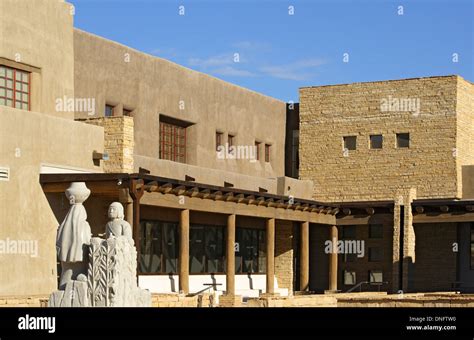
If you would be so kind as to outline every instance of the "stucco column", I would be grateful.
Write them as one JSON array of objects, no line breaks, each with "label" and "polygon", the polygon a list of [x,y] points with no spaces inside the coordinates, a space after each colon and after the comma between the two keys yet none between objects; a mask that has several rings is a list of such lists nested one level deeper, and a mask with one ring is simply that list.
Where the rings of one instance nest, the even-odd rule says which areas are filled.
[{"label": "stucco column", "polygon": [[300,291],[304,291],[308,290],[309,286],[309,222],[301,222],[300,239]]},{"label": "stucco column", "polygon": [[190,223],[189,214],[189,210],[185,209],[180,211],[179,236],[179,290],[184,292],[185,294],[189,294],[189,227]]},{"label": "stucco column", "polygon": [[330,226],[330,237],[332,244],[332,251],[329,255],[329,291],[337,291],[337,283],[338,261],[337,244],[338,240],[338,231],[337,226]]},{"label": "stucco column", "polygon": [[228,216],[227,221],[227,232],[226,255],[226,295],[235,295],[235,240],[236,216],[237,215],[233,214]]},{"label": "stucco column", "polygon": [[274,269],[274,263],[275,241],[275,218],[271,218],[266,220],[266,254],[267,258],[266,265],[266,294],[274,294],[274,277],[275,276]]}]

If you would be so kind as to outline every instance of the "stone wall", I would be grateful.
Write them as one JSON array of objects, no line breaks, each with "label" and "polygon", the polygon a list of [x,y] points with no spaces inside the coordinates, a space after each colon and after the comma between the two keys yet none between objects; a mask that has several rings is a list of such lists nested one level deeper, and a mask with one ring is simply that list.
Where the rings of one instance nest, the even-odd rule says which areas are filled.
[{"label": "stone wall", "polygon": [[[459,197],[458,176],[454,151],[457,145],[456,135],[457,131],[456,110],[459,77],[455,76],[437,77],[301,88],[300,95],[300,178],[313,180],[315,184],[313,198],[326,201],[391,200],[398,189],[417,188],[418,198],[436,198]],[[382,110],[383,100],[393,102],[399,99],[413,99],[415,104],[419,100],[419,112],[392,107],[387,111]],[[396,148],[396,133],[410,133],[410,148]],[[373,134],[383,134],[383,149],[369,149],[369,137]],[[344,152],[343,136],[357,136],[357,150]]]},{"label": "stone wall", "polygon": [[289,293],[292,294],[293,290],[293,253],[294,255],[293,246],[293,223],[290,221],[277,220],[276,224],[275,241],[275,274],[278,284],[278,288],[287,288]]},{"label": "stone wall", "polygon": [[0,308],[5,307],[40,307],[45,306],[43,302],[48,300],[48,296],[40,295],[35,296],[28,296],[0,297]]},{"label": "stone wall", "polygon": [[[456,148],[457,164],[457,174],[460,179],[463,174],[463,167],[465,168],[470,165],[474,165],[474,85],[460,77],[458,80],[457,95],[457,144]],[[458,195],[468,199],[468,193],[472,192],[472,188],[463,188],[463,185],[469,185],[470,181],[466,179],[458,182]],[[471,176],[471,181],[474,180],[473,172],[464,171],[464,176]]]},{"label": "stone wall", "polygon": [[115,172],[121,172],[132,173],[134,170],[134,161],[133,157],[134,149],[134,122],[132,117],[124,116],[118,116],[112,117],[93,118],[82,120],[86,123],[104,127],[104,148],[109,156],[109,160],[103,161],[104,172],[112,173]]},{"label": "stone wall", "polygon": [[177,294],[152,294],[152,307],[210,307],[215,306],[215,297],[211,294],[206,293],[193,296],[188,296]]},{"label": "stone wall", "polygon": [[433,291],[452,291],[452,283],[456,281],[457,255],[453,250],[453,245],[457,240],[457,223],[424,223],[422,224],[416,224],[414,228],[416,236],[416,260],[413,265],[413,279],[410,285],[410,291],[422,292]]}]

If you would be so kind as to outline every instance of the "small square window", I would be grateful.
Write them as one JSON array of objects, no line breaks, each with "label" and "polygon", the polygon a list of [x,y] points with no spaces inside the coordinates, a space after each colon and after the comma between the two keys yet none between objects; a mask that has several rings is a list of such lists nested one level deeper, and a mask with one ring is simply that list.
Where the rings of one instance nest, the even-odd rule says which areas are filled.
[{"label": "small square window", "polygon": [[216,132],[216,151],[219,151],[219,147],[223,145],[223,133],[221,132]]},{"label": "small square window", "polygon": [[129,110],[124,108],[123,111],[123,116],[131,116],[132,112],[132,110]]},{"label": "small square window", "polygon": [[369,238],[372,238],[379,239],[383,238],[383,225],[381,224],[369,224]]},{"label": "small square window", "polygon": [[347,225],[349,226],[343,226],[342,229],[342,238],[345,239],[355,239],[356,237],[356,226],[352,225]]},{"label": "small square window", "polygon": [[256,160],[260,160],[260,147],[261,143],[256,141],[255,142],[255,147],[256,151],[255,156],[256,156]]},{"label": "small square window", "polygon": [[355,136],[347,136],[343,137],[344,146],[344,150],[356,150],[356,143],[357,137]]},{"label": "small square window", "polygon": [[400,148],[409,148],[410,141],[410,137],[409,133],[397,133],[396,135],[397,143],[397,147]]},{"label": "small square window", "polygon": [[369,282],[372,283],[383,283],[383,274],[382,270],[372,270],[370,271],[369,272]]},{"label": "small square window", "polygon": [[228,143],[229,147],[234,146],[235,140],[235,136],[230,134],[228,136]]},{"label": "small square window", "polygon": [[343,275],[344,281],[344,285],[355,285],[356,283],[356,272],[352,271],[350,271],[344,270]]},{"label": "small square window", "polygon": [[114,107],[110,105],[106,105],[105,108],[105,117],[112,117],[114,112]]},{"label": "small square window", "polygon": [[371,135],[370,138],[370,148],[373,149],[382,149],[383,143],[383,136],[381,135]]},{"label": "small square window", "polygon": [[379,262],[383,261],[383,249],[380,247],[369,247],[369,262]]},{"label": "small square window", "polygon": [[269,144],[265,144],[265,162],[270,162],[270,153],[271,149],[270,151],[271,146]]}]

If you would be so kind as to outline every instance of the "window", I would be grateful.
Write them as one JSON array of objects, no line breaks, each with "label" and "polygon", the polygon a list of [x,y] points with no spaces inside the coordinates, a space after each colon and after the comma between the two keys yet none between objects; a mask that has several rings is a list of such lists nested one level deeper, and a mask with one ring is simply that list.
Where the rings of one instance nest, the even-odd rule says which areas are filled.
[{"label": "window", "polygon": [[223,144],[223,133],[219,132],[216,132],[216,151],[219,151],[219,146],[222,146]]},{"label": "window", "polygon": [[383,274],[382,270],[373,270],[369,271],[369,283],[383,283]]},{"label": "window", "polygon": [[381,135],[371,135],[370,138],[370,148],[373,149],[382,149],[383,143],[383,136]]},{"label": "window", "polygon": [[271,145],[267,144],[265,144],[265,162],[270,162],[270,151]]},{"label": "window", "polygon": [[234,146],[235,140],[235,136],[230,134],[228,136],[228,142],[229,148],[232,146]]},{"label": "window", "polygon": [[110,105],[106,105],[105,108],[105,114],[104,112],[105,117],[112,117],[114,114],[114,107]]},{"label": "window", "polygon": [[354,225],[349,225],[347,226],[343,226],[342,229],[342,238],[345,239],[355,239],[356,237],[356,226]]},{"label": "window", "polygon": [[369,238],[382,239],[383,237],[383,225],[381,224],[369,224]]},{"label": "window", "polygon": [[352,271],[350,271],[344,270],[343,273],[344,285],[355,285],[356,283],[356,272]]},{"label": "window", "polygon": [[256,160],[260,160],[260,147],[261,143],[256,141],[255,143],[256,155],[255,153],[256,157]]},{"label": "window", "polygon": [[344,150],[356,150],[356,143],[357,137],[355,136],[345,136],[344,138],[343,136]]},{"label": "window", "polygon": [[474,269],[474,224],[471,224],[470,233],[470,268],[473,269]]},{"label": "window", "polygon": [[397,146],[399,148],[409,148],[410,140],[410,138],[409,133],[398,133],[396,134]]},{"label": "window", "polygon": [[[342,229],[341,238],[345,240],[350,239],[355,239],[356,237],[356,226],[354,225],[350,225],[346,226],[343,226]],[[344,253],[343,256],[343,261],[347,263],[348,262],[355,262],[356,260],[357,255],[354,253]]]},{"label": "window", "polygon": [[190,226],[190,236],[189,253],[190,251],[189,265],[190,273],[223,273],[225,260],[224,228],[219,226],[211,226],[194,224]]},{"label": "window", "polygon": [[265,273],[266,259],[266,232],[264,229],[242,228],[236,228],[236,242],[237,244],[235,256],[236,264],[235,263],[236,273]]},{"label": "window", "polygon": [[123,116],[131,116],[132,110],[129,110],[124,108],[123,111]]},{"label": "window", "polygon": [[0,105],[3,105],[19,109],[26,110],[30,110],[30,73],[4,66],[0,66]]},{"label": "window", "polygon": [[186,161],[186,128],[181,126],[176,125],[160,121],[160,159],[164,159],[178,162],[185,163]]},{"label": "window", "polygon": [[141,250],[139,264],[139,273],[161,273],[165,274],[178,272],[178,224],[174,223],[158,221],[141,221],[140,228],[141,235],[140,238]]},{"label": "window", "polygon": [[380,247],[369,247],[369,262],[379,262],[383,261],[383,249]]}]

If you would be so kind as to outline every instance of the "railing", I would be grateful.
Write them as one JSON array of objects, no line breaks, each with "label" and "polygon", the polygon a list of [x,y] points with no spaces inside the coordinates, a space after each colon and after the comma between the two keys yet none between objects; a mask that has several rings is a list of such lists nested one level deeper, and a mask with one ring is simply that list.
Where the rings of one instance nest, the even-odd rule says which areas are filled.
[{"label": "railing", "polygon": [[345,292],[348,293],[352,292],[355,290],[359,288],[359,292],[362,292],[362,287],[363,285],[378,286],[378,290],[380,293],[380,287],[385,284],[388,284],[388,282],[373,282],[363,281],[361,282],[360,282],[351,288],[347,291]]}]

